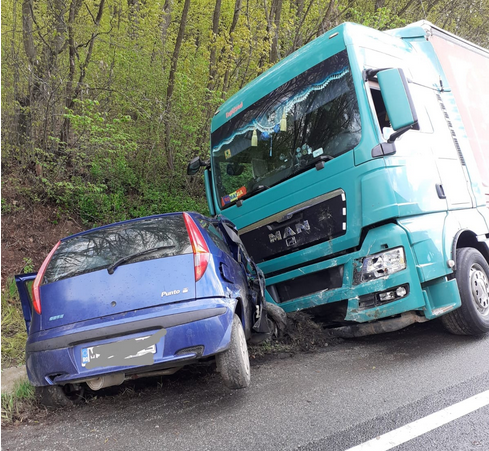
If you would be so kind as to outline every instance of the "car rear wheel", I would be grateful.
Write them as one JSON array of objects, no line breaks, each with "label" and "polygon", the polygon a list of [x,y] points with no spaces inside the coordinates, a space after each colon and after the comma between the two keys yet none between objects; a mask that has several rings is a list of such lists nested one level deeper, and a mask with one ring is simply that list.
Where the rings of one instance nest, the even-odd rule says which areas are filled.
[{"label": "car rear wheel", "polygon": [[250,382],[250,365],[247,344],[242,324],[238,316],[235,313],[233,320],[230,347],[222,353],[216,355],[216,362],[218,370],[221,374],[225,385],[230,388],[235,389],[245,388],[249,386]]},{"label": "car rear wheel", "polygon": [[461,298],[462,304],[460,308],[443,316],[442,321],[446,329],[453,334],[478,336],[489,332],[489,266],[480,252],[472,248],[462,248],[457,250],[457,265],[456,278]]},{"label": "car rear wheel", "polygon": [[53,408],[70,406],[82,400],[84,389],[77,384],[67,384],[63,386],[57,385],[35,387],[35,395],[37,400],[46,407],[51,407]]}]

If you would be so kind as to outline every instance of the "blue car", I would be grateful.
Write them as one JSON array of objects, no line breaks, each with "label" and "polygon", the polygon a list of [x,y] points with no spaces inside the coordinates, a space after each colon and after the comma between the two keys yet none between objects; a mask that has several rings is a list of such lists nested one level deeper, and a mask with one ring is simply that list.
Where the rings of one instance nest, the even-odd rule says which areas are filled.
[{"label": "blue car", "polygon": [[231,388],[246,388],[251,381],[247,342],[253,334],[264,338],[270,333],[264,305],[262,276],[250,260],[240,242],[233,225],[224,219],[211,219],[196,213],[185,212],[159,215],[121,222],[97,228],[62,239],[50,252],[37,274],[17,275],[16,280],[28,332],[26,348],[26,365],[29,378],[44,405],[68,404],[81,393],[85,383],[93,390],[120,384],[125,380],[143,376],[171,374],[188,364],[214,357],[225,384]]}]

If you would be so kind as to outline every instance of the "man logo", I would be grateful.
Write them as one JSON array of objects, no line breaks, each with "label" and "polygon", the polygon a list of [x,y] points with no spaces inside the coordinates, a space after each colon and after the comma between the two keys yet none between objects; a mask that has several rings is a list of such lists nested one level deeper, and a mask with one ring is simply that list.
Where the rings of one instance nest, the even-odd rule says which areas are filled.
[{"label": "man logo", "polygon": [[269,234],[269,239],[270,243],[273,243],[285,239],[287,247],[296,244],[296,240],[295,235],[302,233],[304,231],[310,231],[310,225],[307,219],[303,221],[296,224],[292,227],[287,227],[282,231],[284,232],[278,231]]}]

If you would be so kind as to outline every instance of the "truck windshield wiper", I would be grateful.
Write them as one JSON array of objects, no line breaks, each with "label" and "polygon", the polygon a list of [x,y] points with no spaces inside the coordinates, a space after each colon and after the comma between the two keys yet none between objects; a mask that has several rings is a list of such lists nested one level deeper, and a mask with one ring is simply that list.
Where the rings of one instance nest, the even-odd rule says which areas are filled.
[{"label": "truck windshield wiper", "polygon": [[[299,168],[288,177],[288,178],[292,178],[292,177],[304,172],[314,167],[319,163],[321,163],[324,167],[324,162],[330,161],[331,160],[335,158],[329,155],[322,155],[322,156],[315,158],[311,161],[304,165],[304,166]],[[315,169],[322,169],[322,167],[318,167]]]},{"label": "truck windshield wiper", "polygon": [[149,254],[155,252],[159,250],[166,249],[174,248],[176,246],[172,245],[167,245],[165,246],[161,246],[149,249],[125,256],[117,260],[108,267],[107,266],[107,270],[109,274],[113,274],[116,268],[122,264],[133,259],[143,255]]},{"label": "truck windshield wiper", "polygon": [[239,198],[239,200],[243,200],[253,196],[254,195],[258,193],[266,190],[270,188],[269,186],[265,185],[258,185],[256,188]]}]

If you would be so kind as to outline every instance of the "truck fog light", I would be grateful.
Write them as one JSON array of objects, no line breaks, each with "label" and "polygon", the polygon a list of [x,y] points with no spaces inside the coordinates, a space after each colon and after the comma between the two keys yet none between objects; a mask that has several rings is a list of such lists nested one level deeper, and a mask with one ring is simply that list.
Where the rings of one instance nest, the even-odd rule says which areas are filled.
[{"label": "truck fog light", "polygon": [[370,293],[359,297],[358,308],[360,310],[372,309],[373,308],[383,306],[387,304],[401,299],[410,293],[410,289],[409,284],[403,284],[403,285],[391,288],[387,291],[374,293]]},{"label": "truck fog light", "polygon": [[396,294],[394,291],[390,291],[388,292],[380,293],[378,294],[380,302],[385,302],[393,300],[396,298]]},{"label": "truck fog light", "polygon": [[404,297],[407,293],[407,291],[405,287],[401,286],[396,289],[396,294],[398,298]]},{"label": "truck fog light", "polygon": [[391,289],[388,291],[380,292],[376,294],[377,300],[380,303],[385,303],[394,301],[402,298],[406,296],[409,292],[409,285],[405,284]]},{"label": "truck fog light", "polygon": [[381,253],[370,255],[356,261],[355,264],[356,268],[354,278],[356,284],[366,281],[381,278],[405,269],[406,265],[405,253],[403,247],[399,247]]}]

